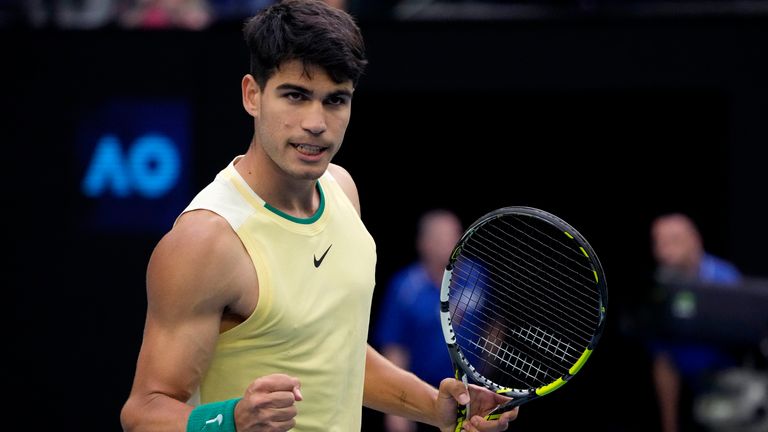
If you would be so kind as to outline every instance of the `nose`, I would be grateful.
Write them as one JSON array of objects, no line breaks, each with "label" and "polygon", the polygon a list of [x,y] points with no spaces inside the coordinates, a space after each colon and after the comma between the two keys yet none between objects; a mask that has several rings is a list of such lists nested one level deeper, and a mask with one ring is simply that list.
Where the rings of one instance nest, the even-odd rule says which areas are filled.
[{"label": "nose", "polygon": [[323,104],[320,102],[311,104],[308,108],[302,121],[302,128],[311,134],[316,136],[322,134],[327,128],[325,117],[325,112]]}]

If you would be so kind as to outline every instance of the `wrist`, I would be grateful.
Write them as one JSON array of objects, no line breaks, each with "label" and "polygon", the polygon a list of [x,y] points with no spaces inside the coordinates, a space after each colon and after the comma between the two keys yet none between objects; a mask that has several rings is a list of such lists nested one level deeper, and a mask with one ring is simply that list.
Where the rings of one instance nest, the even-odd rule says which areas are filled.
[{"label": "wrist", "polygon": [[187,424],[187,432],[236,432],[236,428],[234,414],[235,407],[241,398],[236,398],[228,400],[200,405],[193,409],[189,416]]}]

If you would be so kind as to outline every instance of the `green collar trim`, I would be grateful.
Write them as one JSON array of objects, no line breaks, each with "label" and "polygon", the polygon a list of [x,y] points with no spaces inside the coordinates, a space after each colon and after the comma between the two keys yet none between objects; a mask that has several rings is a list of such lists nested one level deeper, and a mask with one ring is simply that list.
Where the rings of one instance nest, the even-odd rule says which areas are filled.
[{"label": "green collar trim", "polygon": [[279,216],[292,222],[306,225],[311,224],[317,221],[322,215],[324,211],[325,205],[325,200],[323,191],[319,181],[317,181],[316,186],[320,197],[320,201],[318,209],[314,215],[310,217],[306,218],[299,218],[288,214],[280,210],[265,202],[264,207]]}]

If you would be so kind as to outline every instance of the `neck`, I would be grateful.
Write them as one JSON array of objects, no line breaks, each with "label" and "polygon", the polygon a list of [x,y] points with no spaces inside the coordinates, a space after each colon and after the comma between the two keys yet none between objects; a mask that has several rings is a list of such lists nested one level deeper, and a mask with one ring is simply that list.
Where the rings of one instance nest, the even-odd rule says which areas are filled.
[{"label": "neck", "polygon": [[319,207],[319,195],[315,192],[317,180],[306,180],[292,178],[283,171],[257,147],[252,145],[244,156],[235,164],[235,168],[245,180],[249,187],[268,204],[292,216],[303,218],[312,217]]}]

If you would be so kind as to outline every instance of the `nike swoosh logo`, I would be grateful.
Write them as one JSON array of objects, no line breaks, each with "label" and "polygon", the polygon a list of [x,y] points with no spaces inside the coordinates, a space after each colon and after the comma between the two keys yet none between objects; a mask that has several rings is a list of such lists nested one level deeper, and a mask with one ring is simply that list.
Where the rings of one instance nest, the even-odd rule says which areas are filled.
[{"label": "nike swoosh logo", "polygon": [[222,424],[223,420],[223,416],[222,414],[218,414],[217,416],[205,422],[207,424],[209,424],[217,422],[218,422],[219,427]]},{"label": "nike swoosh logo", "polygon": [[321,265],[324,259],[332,246],[332,243],[326,250],[320,258],[321,259],[316,258],[313,254],[314,261],[314,265],[317,269]]}]

